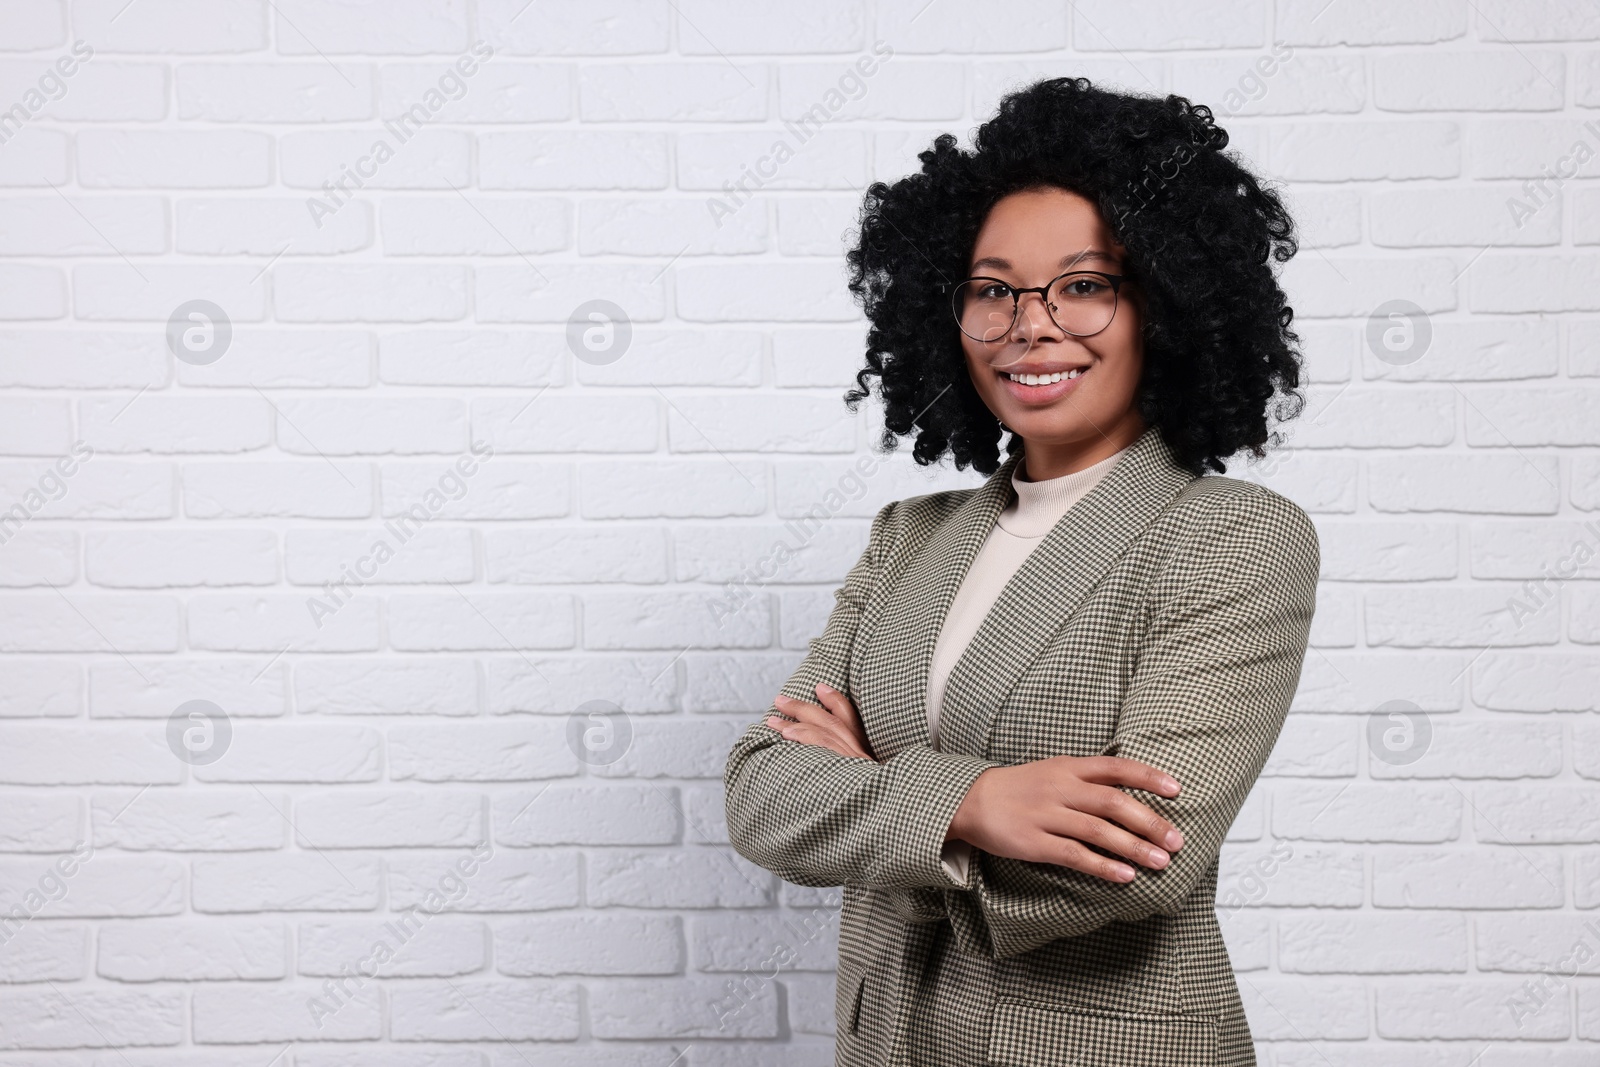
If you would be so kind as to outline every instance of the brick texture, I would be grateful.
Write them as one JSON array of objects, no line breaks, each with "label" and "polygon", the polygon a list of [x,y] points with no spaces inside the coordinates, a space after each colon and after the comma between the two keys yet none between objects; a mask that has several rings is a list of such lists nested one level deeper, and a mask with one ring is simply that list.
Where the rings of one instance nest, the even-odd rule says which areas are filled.
[{"label": "brick texture", "polygon": [[[0,979],[0,1064],[69,1065],[824,1067],[830,1064],[838,892],[786,885],[727,847],[719,779],[727,748],[801,656],[881,502],[977,481],[871,451],[877,415],[842,408],[861,349],[861,319],[843,284],[842,250],[867,182],[905,175],[937,132],[967,133],[1016,84],[1068,73],[1210,104],[1251,166],[1282,185],[1303,228],[1303,252],[1284,271],[1308,358],[1308,409],[1269,459],[1230,467],[1297,500],[1317,522],[1325,561],[1317,623],[1289,726],[1225,847],[1217,901],[1263,1065],[1582,1063],[1600,1056],[1600,7],[1568,0],[1283,0],[1032,3],[422,0],[31,0],[0,4]],[[801,145],[792,125],[820,108],[830,121]]]}]

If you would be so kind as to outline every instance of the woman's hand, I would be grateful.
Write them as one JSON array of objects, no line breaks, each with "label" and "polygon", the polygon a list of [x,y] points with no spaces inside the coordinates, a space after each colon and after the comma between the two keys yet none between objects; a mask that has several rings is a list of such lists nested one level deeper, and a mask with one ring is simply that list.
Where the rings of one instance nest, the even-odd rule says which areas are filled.
[{"label": "woman's hand", "polygon": [[977,777],[954,817],[945,838],[959,838],[990,854],[1027,861],[1053,863],[1113,882],[1130,882],[1135,876],[1135,868],[1086,848],[1089,843],[1149,868],[1162,869],[1170,862],[1169,851],[1182,847],[1183,837],[1172,824],[1116,786],[1128,786],[1166,797],[1177,796],[1180,784],[1154,767],[1124,757],[1058,757],[986,770]]},{"label": "woman's hand", "polygon": [[765,723],[788,739],[827,748],[844,756],[875,760],[859,718],[850,700],[843,693],[824,684],[819,684],[814,688],[821,704],[812,704],[782,695],[775,697],[774,706],[797,723],[769,715]]},{"label": "woman's hand", "polygon": [[[1166,797],[1177,796],[1180,784],[1152,766],[1125,758],[1060,756],[1013,766],[991,768],[978,776],[955,814],[945,838],[960,839],[992,855],[1060,865],[1117,883],[1134,879],[1134,868],[1085,847],[1088,843],[1152,869],[1164,868],[1184,840],[1175,826],[1117,787],[1128,786]],[[847,757],[874,759],[854,704],[840,691],[819,683],[816,689],[819,705],[779,695],[773,705],[793,721],[769,715],[765,722],[788,739],[823,747]]]}]

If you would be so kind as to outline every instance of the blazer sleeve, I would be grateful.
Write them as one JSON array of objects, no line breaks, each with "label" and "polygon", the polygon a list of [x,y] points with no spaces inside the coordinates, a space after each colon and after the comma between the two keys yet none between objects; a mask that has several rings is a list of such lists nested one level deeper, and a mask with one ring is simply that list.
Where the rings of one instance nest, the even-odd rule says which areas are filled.
[{"label": "blazer sleeve", "polygon": [[1176,799],[1126,790],[1177,826],[1186,841],[1161,871],[1137,865],[1132,883],[1111,883],[1059,865],[1029,862],[975,853],[970,891],[946,894],[956,935],[965,950],[993,958],[1012,957],[1057,939],[1084,935],[1114,921],[1133,922],[1155,915],[1176,915],[1199,880],[1217,860],[1223,840],[1276,742],[1298,683],[1314,610],[1320,555],[1315,527],[1300,509],[1285,498],[1253,486],[1254,491],[1221,499],[1194,523],[1155,583],[1151,619],[1107,754],[1143,761],[1170,773],[1182,786]]},{"label": "blazer sleeve", "polygon": [[[976,776],[998,763],[972,757],[941,752],[924,743],[912,744],[885,761],[843,756],[821,747],[788,740],[764,723],[765,715],[742,733],[728,756],[724,773],[725,805],[730,843],[740,855],[792,883],[820,887],[854,884],[888,889],[945,888],[961,885],[943,863],[945,832]],[[781,689],[788,696],[815,703],[814,685],[824,682],[848,694],[848,667],[864,605],[879,576],[885,540],[891,536],[894,503],[877,513],[867,548],[835,594],[835,603],[822,634],[810,643],[809,653]]]}]

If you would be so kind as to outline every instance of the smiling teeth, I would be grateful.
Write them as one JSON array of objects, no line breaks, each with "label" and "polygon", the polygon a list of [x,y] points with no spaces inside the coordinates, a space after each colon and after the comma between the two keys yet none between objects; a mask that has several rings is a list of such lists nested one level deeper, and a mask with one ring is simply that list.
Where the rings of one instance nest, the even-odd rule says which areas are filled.
[{"label": "smiling teeth", "polygon": [[1077,378],[1082,374],[1082,368],[1076,368],[1069,371],[1044,375],[1032,374],[1007,374],[1008,378],[1013,381],[1028,385],[1044,385]]}]

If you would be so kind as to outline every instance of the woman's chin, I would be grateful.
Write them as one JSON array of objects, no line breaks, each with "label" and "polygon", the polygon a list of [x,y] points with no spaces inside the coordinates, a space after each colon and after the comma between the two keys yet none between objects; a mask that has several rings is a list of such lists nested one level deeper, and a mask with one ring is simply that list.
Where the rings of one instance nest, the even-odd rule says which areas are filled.
[{"label": "woman's chin", "polygon": [[1001,418],[1005,425],[1015,435],[1037,447],[1056,448],[1075,445],[1090,437],[1099,437],[1092,424],[1081,417],[1081,413],[1069,409],[1063,412],[1019,411],[1014,418]]}]

